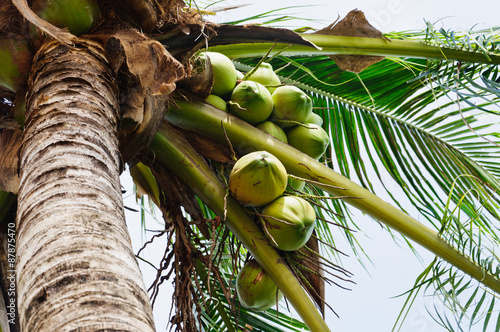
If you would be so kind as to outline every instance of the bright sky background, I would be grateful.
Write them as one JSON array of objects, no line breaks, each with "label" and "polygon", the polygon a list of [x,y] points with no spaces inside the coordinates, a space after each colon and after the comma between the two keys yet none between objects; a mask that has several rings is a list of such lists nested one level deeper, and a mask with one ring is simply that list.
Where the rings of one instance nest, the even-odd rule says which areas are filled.
[{"label": "bright sky background", "polygon": [[[360,216],[358,223],[363,229],[366,235],[358,238],[373,262],[366,261],[366,270],[352,257],[344,261],[345,267],[355,275],[354,279],[357,283],[350,292],[332,287],[328,288],[327,301],[339,315],[339,319],[329,312],[326,319],[331,331],[363,332],[367,331],[382,332],[390,331],[404,302],[404,298],[395,299],[391,298],[409,289],[418,275],[433,257],[422,250],[422,261],[409,251],[404,243],[400,242],[400,246],[396,245],[387,232],[369,218]],[[216,22],[249,16],[269,10],[289,6],[301,6],[307,2],[308,8],[291,8],[286,13],[295,16],[313,19],[321,22],[307,22],[287,23],[290,27],[309,26],[320,28],[336,20],[338,16],[343,17],[351,10],[356,8],[364,12],[371,24],[383,32],[424,29],[424,19],[433,22],[441,20],[438,26],[457,30],[470,28],[476,23],[478,28],[485,28],[499,24],[500,3],[496,0],[476,0],[472,2],[463,0],[356,0],[331,2],[326,0],[299,1],[295,0],[231,0],[223,2],[224,7],[255,3],[233,11],[224,13],[212,20]],[[444,331],[429,317],[420,295],[400,332],[433,332]],[[168,281],[160,292],[160,296],[155,306],[156,331],[165,331],[169,314],[171,292],[167,289],[172,283]],[[131,230],[135,252],[141,247],[144,240],[141,236],[140,219],[137,213],[127,212],[128,223]],[[152,246],[146,250],[152,262],[157,263],[163,254],[164,246]],[[153,269],[141,263],[147,288],[155,278]],[[124,186],[130,194],[132,186],[129,178],[125,174],[122,178]],[[133,196],[128,195],[125,205],[135,207]],[[154,227],[154,221],[147,226],[161,230],[160,224]]]}]

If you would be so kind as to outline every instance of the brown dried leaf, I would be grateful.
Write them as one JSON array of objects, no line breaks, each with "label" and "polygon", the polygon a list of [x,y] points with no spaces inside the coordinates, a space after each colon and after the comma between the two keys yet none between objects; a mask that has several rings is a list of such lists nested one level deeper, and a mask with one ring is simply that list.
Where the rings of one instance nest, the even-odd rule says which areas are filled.
[{"label": "brown dried leaf", "polygon": [[323,275],[322,265],[319,256],[304,248],[307,247],[317,254],[319,251],[318,241],[316,238],[316,230],[313,234],[304,247],[299,251],[308,258],[306,259],[295,258],[302,264],[308,268],[300,271],[307,281],[307,283],[299,279],[303,286],[317,304],[323,316],[325,315],[325,279]]},{"label": "brown dried leaf", "polygon": [[130,159],[151,141],[159,127],[166,108],[165,104],[168,96],[176,87],[176,82],[185,76],[184,66],[171,56],[159,42],[149,39],[135,30],[121,30],[110,36],[97,36],[100,40],[104,41],[109,60],[113,69],[119,76],[121,96],[120,106],[122,114],[122,118],[120,134],[120,150],[125,161]]},{"label": "brown dried leaf", "polygon": [[194,66],[196,68],[203,68],[203,71],[200,73],[191,73],[191,75],[181,80],[177,83],[179,89],[183,89],[188,91],[202,99],[206,99],[210,94],[213,83],[213,72],[212,67],[210,64],[210,60],[207,56],[206,62],[201,63],[201,62]]},{"label": "brown dried leaf", "polygon": [[147,94],[154,95],[165,95],[171,93],[175,88],[175,83],[185,76],[184,67],[158,42],[147,38],[142,34],[134,30],[120,30],[111,37],[106,44],[106,50],[116,72],[123,69],[123,64],[126,63],[126,70],[136,78],[139,82],[140,86],[144,88]]},{"label": "brown dried leaf", "polygon": [[191,132],[187,131],[183,131],[182,134],[191,145],[203,156],[213,161],[231,165],[235,162],[232,158],[232,153],[229,147],[218,142],[210,138]]},{"label": "brown dried leaf", "polygon": [[[329,35],[358,37],[379,38],[385,38],[382,32],[379,31],[368,22],[363,12],[356,9],[348,13],[345,18],[337,23],[333,23],[327,27],[316,32],[316,34]],[[384,57],[380,56],[348,55],[330,55],[329,57],[336,62],[340,69],[356,73],[359,73],[369,66],[384,59]]]},{"label": "brown dried leaf", "polygon": [[109,1],[108,5],[111,5],[115,9],[119,16],[129,24],[133,23],[143,31],[150,33],[159,26],[158,18],[164,15],[162,8],[158,5],[156,0],[143,0],[139,1],[131,0],[115,0]]},{"label": "brown dried leaf", "polygon": [[376,56],[354,55],[330,55],[329,57],[334,61],[335,61],[339,68],[342,70],[355,73],[359,73],[371,65],[380,61],[385,58],[382,56]]},{"label": "brown dried leaf", "polygon": [[60,42],[67,45],[73,45],[73,40],[77,38],[65,29],[61,29],[43,20],[35,14],[27,4],[26,0],[12,0],[13,5],[14,4],[24,17],[24,18],[37,27]]},{"label": "brown dried leaf", "polygon": [[331,24],[327,27],[317,31],[316,34],[328,35],[347,36],[361,37],[380,38],[384,38],[383,33],[378,30],[374,27],[367,21],[365,16],[363,12],[356,9],[349,12],[342,20],[337,23],[335,22]]}]

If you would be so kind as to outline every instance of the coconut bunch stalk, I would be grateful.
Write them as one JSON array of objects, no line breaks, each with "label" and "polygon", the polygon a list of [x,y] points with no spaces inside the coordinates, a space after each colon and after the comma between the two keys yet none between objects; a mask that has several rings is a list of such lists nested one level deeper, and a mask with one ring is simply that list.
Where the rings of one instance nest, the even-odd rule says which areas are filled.
[{"label": "coconut bunch stalk", "polygon": [[347,197],[344,201],[383,223],[402,234],[466,273],[473,278],[496,292],[500,292],[500,282],[498,278],[490,274],[457,250],[439,236],[437,232],[425,226],[399,209],[391,205],[364,188],[310,157],[290,146],[278,140],[269,140],[268,135],[244,121],[208,105],[194,100],[176,99],[166,114],[166,119],[177,126],[209,137],[222,143],[230,141],[236,152],[243,154],[253,151],[265,150],[277,157],[284,164],[289,174],[320,183],[319,188],[332,195]]},{"label": "coconut bunch stalk", "polygon": [[173,172],[179,180],[183,181],[204,203],[218,215],[223,216],[223,221],[226,226],[239,240],[247,249],[276,284],[300,316],[311,331],[330,331],[312,301],[284,261],[277,250],[273,247],[262,231],[237,201],[227,194],[227,189],[217,176],[209,167],[202,156],[187,142],[185,138],[169,125],[164,123],[148,147],[155,157],[152,167],[157,163]]}]

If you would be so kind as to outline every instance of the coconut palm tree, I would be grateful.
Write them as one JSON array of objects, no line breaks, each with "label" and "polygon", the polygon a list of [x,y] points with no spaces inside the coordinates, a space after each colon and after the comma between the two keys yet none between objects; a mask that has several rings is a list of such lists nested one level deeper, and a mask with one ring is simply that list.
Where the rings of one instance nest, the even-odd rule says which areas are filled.
[{"label": "coconut palm tree", "polygon": [[[325,311],[324,286],[326,281],[343,287],[352,282],[349,272],[342,268],[342,248],[335,248],[335,232],[345,237],[360,255],[348,205],[363,212],[436,255],[436,259],[417,279],[408,302],[422,289],[440,295],[456,315],[457,325],[468,319],[472,324],[483,315],[484,328],[494,324],[495,297],[500,291],[498,263],[493,248],[499,242],[494,223],[499,220],[498,132],[498,38],[493,30],[461,35],[447,31],[435,31],[431,25],[424,34],[382,34],[369,25],[360,11],[353,11],[344,20],[314,33],[300,33],[284,29],[233,24],[217,25],[206,22],[203,9],[188,6],[182,1],[32,1],[1,1],[2,95],[0,167],[2,239],[2,286],[4,303],[11,331],[107,330],[154,331],[151,307],[125,225],[119,175],[127,164],[136,184],[162,212],[165,228],[150,240],[169,243],[150,292],[153,304],[164,281],[172,277],[175,287],[172,326],[181,331],[223,329],[234,331],[250,326],[267,330],[307,328],[312,331],[329,330],[320,313]],[[330,147],[320,162],[205,101],[215,79],[210,62],[201,55],[206,48],[229,56],[247,77],[266,62],[276,69],[282,84],[297,86],[310,95],[330,137]],[[237,157],[264,149],[278,158],[293,179],[308,182],[302,191],[287,190],[286,195],[300,195],[314,205],[318,217],[314,235],[303,249],[292,252],[277,251],[259,224],[259,210],[241,206],[227,191],[227,177]],[[257,314],[241,306],[234,294],[235,274],[249,257],[255,258],[301,317],[302,323],[272,309]],[[375,195],[371,167],[380,180],[386,171],[405,194],[399,197],[386,187],[384,193],[390,195],[392,205]],[[409,216],[403,209],[405,199],[426,219],[424,224]],[[447,316],[439,316],[448,328],[454,328]]]}]

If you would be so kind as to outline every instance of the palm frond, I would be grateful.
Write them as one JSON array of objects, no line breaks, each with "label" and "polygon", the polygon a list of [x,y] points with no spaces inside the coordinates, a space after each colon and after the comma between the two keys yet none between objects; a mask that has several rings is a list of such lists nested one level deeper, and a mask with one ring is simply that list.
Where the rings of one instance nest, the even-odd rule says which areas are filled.
[{"label": "palm frond", "polygon": [[[280,27],[285,27],[284,22],[292,22],[295,24],[299,21],[316,21],[314,20],[301,17],[296,15],[300,15],[301,10],[309,5],[300,5],[298,6],[289,6],[278,8],[264,12],[261,12],[254,15],[242,17],[234,20],[224,20],[223,24],[233,25],[244,24],[253,24]],[[216,13],[243,7],[248,5],[222,7],[218,4],[224,1],[220,1],[212,4],[208,4],[205,8],[215,12]]]},{"label": "palm frond", "polygon": [[[386,59],[370,67],[358,75],[341,71],[329,57],[293,57],[278,56],[269,60],[288,84],[295,84],[310,92],[316,103],[324,106],[316,111],[325,119],[325,125],[333,136],[330,153],[331,166],[340,170],[342,174],[355,178],[366,187],[375,190],[368,169],[373,170],[385,189],[381,194],[392,196],[395,203],[402,207],[404,201],[397,200],[390,189],[392,181],[385,180],[388,174],[419,212],[438,227],[445,203],[442,195],[450,192],[455,181],[456,194],[453,200],[456,204],[461,194],[470,189],[477,189],[486,184],[491,190],[493,201],[498,201],[499,179],[500,159],[493,157],[500,154],[498,134],[494,131],[499,125],[500,119],[497,115],[498,88],[494,86],[498,78],[497,67],[490,65],[470,65],[441,62],[430,62],[420,59]],[[465,47],[455,39],[451,42],[450,36],[456,36],[449,33],[442,39],[448,42],[447,47]],[[488,51],[492,51],[491,44],[499,38],[486,36],[474,39],[488,41]],[[473,211],[473,202],[468,199],[460,206],[466,211]],[[494,218],[499,218],[487,200],[484,207],[492,212]],[[366,151],[366,158],[361,158],[361,151]],[[456,89],[459,81],[461,90]],[[452,92],[459,92],[455,98]],[[371,168],[365,163],[369,160]],[[462,74],[456,75],[457,69]]]},{"label": "palm frond", "polygon": [[[498,295],[482,287],[478,283],[447,263],[436,258],[417,278],[413,288],[407,292],[407,300],[395,326],[402,325],[405,317],[411,306],[413,300],[419,292],[423,292],[425,298],[431,299],[427,304],[427,309],[436,322],[449,331],[470,331],[473,326],[480,326],[483,331],[498,330],[498,326],[491,327],[500,321],[500,313],[498,299]],[[449,204],[453,193],[450,193],[445,212],[440,233],[442,238],[449,243],[454,243],[472,261],[480,265],[484,270],[500,278],[500,260],[495,250],[500,244],[500,240],[496,234],[492,234],[487,227],[477,227],[475,220],[479,215],[486,213],[482,207],[476,208],[474,216],[470,217],[460,213],[460,206],[451,208]]]}]

